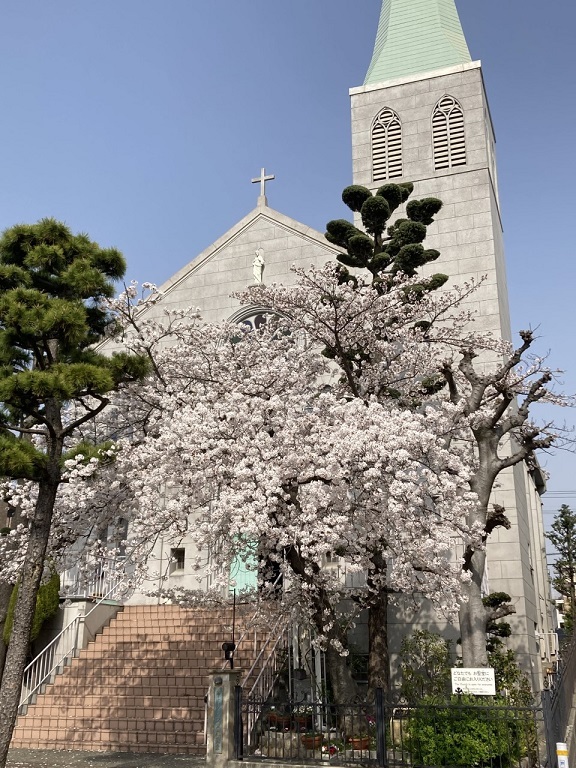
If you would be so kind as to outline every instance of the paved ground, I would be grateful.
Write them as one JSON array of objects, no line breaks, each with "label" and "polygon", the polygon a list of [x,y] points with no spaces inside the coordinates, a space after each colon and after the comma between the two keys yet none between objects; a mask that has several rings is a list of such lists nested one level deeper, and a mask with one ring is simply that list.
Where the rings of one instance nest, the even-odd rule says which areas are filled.
[{"label": "paved ground", "polygon": [[199,768],[205,764],[204,758],[193,757],[178,755],[162,755],[113,752],[96,752],[53,750],[40,750],[12,749],[9,754],[7,768],[189,768]]}]

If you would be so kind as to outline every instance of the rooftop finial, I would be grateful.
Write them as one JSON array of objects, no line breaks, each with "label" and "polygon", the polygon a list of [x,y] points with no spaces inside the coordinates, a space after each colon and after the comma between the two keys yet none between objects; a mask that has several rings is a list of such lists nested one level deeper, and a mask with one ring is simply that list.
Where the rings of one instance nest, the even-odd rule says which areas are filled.
[{"label": "rooftop finial", "polygon": [[260,183],[260,194],[258,198],[258,206],[268,206],[265,190],[266,190],[266,182],[276,179],[274,175],[266,175],[265,168],[262,167],[260,177],[252,179],[252,183]]}]

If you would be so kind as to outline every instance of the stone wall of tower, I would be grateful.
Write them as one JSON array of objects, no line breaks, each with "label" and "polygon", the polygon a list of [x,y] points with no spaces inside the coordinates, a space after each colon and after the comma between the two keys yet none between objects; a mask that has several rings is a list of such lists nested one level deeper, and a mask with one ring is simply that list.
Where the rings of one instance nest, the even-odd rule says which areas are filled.
[{"label": "stone wall of tower", "polygon": [[[373,181],[372,126],[376,117],[385,106],[397,113],[402,125],[402,176],[389,181],[412,181],[415,186],[413,198],[433,196],[443,200],[443,208],[428,231],[426,245],[441,251],[440,259],[429,266],[429,272],[443,272],[451,277],[450,283],[461,283],[472,278],[484,280],[468,305],[476,314],[475,327],[511,340],[511,334],[501,218],[498,200],[494,135],[479,61],[351,90],[352,126],[353,182],[375,190],[387,181]],[[535,574],[533,559],[541,557],[540,547],[541,513],[532,482],[523,464],[501,475],[493,499],[504,507],[512,524],[511,530],[498,529],[492,536],[488,548],[488,575],[490,591],[503,591],[511,595],[517,613],[509,619],[514,633],[511,642],[526,670],[530,672],[536,689],[542,686],[538,633],[549,631],[547,594],[540,570]],[[448,94],[458,101],[464,113],[466,164],[440,170],[434,170],[432,114],[439,101]],[[431,612],[426,606],[418,616],[409,608],[399,608],[393,619],[397,632],[391,632],[393,649],[398,651],[401,638],[415,623],[430,627]],[[446,630],[446,625],[439,619],[438,630]]]},{"label": "stone wall of tower", "polygon": [[[351,90],[353,181],[375,190],[385,182],[372,180],[372,124],[379,111],[386,106],[394,110],[400,118],[402,126],[403,177],[395,180],[410,181],[415,184],[414,198],[432,196],[441,198],[445,205],[430,229],[426,244],[441,251],[441,258],[431,266],[433,272],[443,272],[460,281],[474,277],[478,279],[486,274],[487,280],[475,297],[475,308],[478,313],[478,327],[496,332],[510,339],[510,326],[501,222],[494,176],[492,129],[479,61],[449,69],[389,82],[379,86],[365,86]],[[461,105],[464,112],[467,160],[466,165],[440,171],[434,171],[432,132],[432,115],[435,105],[446,95],[453,96]]]}]

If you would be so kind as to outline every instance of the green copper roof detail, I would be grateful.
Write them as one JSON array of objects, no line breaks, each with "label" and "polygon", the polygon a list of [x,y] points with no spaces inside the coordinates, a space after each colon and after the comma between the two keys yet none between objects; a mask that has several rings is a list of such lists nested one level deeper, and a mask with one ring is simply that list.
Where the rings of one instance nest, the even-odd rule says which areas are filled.
[{"label": "green copper roof detail", "polygon": [[372,60],[363,84],[369,85],[470,62],[471,58],[458,15],[454,0],[383,0],[378,30]]}]

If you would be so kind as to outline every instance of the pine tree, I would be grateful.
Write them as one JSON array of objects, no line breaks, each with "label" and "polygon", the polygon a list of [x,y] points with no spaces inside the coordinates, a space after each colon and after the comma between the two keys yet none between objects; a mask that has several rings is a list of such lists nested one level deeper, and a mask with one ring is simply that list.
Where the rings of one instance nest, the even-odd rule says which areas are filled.
[{"label": "pine tree", "polygon": [[567,504],[563,504],[555,517],[551,527],[552,531],[546,534],[558,553],[558,557],[553,566],[554,573],[553,586],[558,592],[566,598],[567,606],[565,628],[572,633],[576,611],[576,515]]},{"label": "pine tree", "polygon": [[124,276],[125,262],[119,250],[101,248],[84,234],[74,235],[64,224],[52,219],[44,219],[33,225],[18,225],[5,231],[0,239],[0,476],[16,481],[33,481],[37,489],[35,508],[28,521],[28,544],[23,556],[18,594],[11,637],[0,688],[0,766],[4,766],[17,712],[21,685],[38,592],[45,568],[45,560],[58,489],[63,479],[63,466],[69,450],[79,453],[73,439],[78,428],[101,413],[109,403],[108,394],[123,383],[141,378],[148,369],[144,359],[124,353],[106,357],[94,350],[94,344],[103,338],[112,319],[103,301],[114,294],[114,281]]}]

